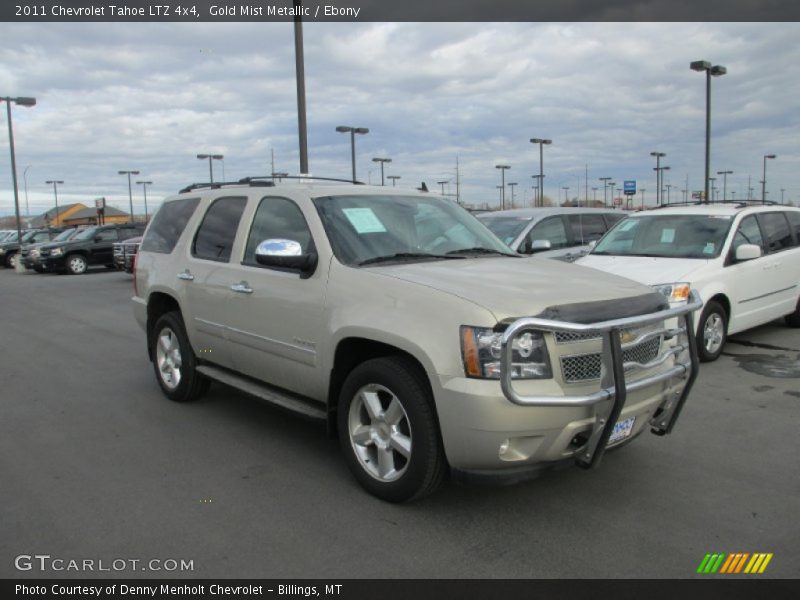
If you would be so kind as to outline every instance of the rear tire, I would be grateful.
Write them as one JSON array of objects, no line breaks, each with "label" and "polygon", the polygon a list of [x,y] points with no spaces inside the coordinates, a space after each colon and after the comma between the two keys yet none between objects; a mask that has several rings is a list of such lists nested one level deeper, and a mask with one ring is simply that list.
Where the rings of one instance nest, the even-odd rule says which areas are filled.
[{"label": "rear tire", "polygon": [[189,343],[181,315],[177,312],[170,312],[161,316],[156,322],[150,335],[151,351],[156,378],[164,394],[171,400],[178,402],[189,402],[199,398],[209,389],[210,381],[196,370],[197,360]]},{"label": "rear tire", "polygon": [[418,366],[408,359],[401,357],[386,357],[369,360],[356,367],[347,377],[341,391],[338,406],[338,423],[340,444],[349,468],[361,485],[372,494],[386,501],[399,503],[421,498],[435,491],[443,479],[446,469],[446,463],[429,386]]},{"label": "rear tire", "polygon": [[712,362],[718,359],[721,354],[727,339],[727,328],[728,320],[726,312],[720,303],[712,300],[707,303],[700,318],[697,329],[697,336],[698,355],[701,362]]},{"label": "rear tire", "polygon": [[4,261],[4,266],[7,268],[15,268],[16,262],[17,252],[12,252],[14,253],[6,254]]}]

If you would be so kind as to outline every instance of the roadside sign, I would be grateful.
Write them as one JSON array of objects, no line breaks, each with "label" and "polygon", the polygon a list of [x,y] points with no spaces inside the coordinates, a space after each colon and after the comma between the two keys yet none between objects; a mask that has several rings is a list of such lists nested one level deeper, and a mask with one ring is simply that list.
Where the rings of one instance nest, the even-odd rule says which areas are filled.
[{"label": "roadside sign", "polygon": [[636,195],[636,180],[625,180],[623,186],[623,190],[625,195]]}]

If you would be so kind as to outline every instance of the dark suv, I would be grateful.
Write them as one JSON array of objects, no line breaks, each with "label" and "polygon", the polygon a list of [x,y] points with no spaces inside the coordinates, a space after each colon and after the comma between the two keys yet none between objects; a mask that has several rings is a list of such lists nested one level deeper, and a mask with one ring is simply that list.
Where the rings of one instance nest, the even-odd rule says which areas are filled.
[{"label": "dark suv", "polygon": [[47,229],[27,230],[22,233],[22,244],[19,243],[16,232],[13,232],[12,235],[0,244],[0,261],[6,268],[14,268],[16,264],[21,245],[35,244],[51,240],[62,232],[62,228],[45,228]]},{"label": "dark suv", "polygon": [[69,240],[46,245],[39,248],[39,260],[44,270],[62,273],[83,274],[90,265],[104,265],[110,268],[114,267],[113,250],[113,243],[142,235],[145,225],[133,224],[113,224],[87,228]]}]

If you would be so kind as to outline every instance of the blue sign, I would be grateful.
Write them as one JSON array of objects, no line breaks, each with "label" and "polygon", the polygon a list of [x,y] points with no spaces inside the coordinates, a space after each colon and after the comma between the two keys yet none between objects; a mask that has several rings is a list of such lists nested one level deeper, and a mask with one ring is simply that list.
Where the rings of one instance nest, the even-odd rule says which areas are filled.
[{"label": "blue sign", "polygon": [[624,180],[624,186],[623,190],[626,195],[636,195],[636,180]]}]

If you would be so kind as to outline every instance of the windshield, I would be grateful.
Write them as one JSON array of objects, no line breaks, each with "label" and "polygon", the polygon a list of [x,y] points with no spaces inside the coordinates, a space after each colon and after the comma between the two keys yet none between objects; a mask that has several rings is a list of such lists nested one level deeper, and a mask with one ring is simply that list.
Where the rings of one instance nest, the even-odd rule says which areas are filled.
[{"label": "windshield", "polygon": [[62,232],[52,240],[56,242],[60,241],[64,241],[69,239],[76,234],[77,230],[75,229],[69,229]]},{"label": "windshield", "polygon": [[1,241],[6,242],[16,242],[18,238],[17,232],[11,232]]},{"label": "windshield", "polygon": [[531,218],[523,217],[519,218],[509,217],[487,217],[478,218],[487,227],[499,238],[505,243],[509,244],[513,242],[531,221]]},{"label": "windshield", "polygon": [[595,247],[591,254],[629,256],[640,256],[674,258],[696,258],[709,259],[719,256],[732,222],[732,217],[728,215],[648,215],[640,217],[631,217],[618,223]]},{"label": "windshield", "polygon": [[84,230],[78,234],[72,239],[76,240],[88,240],[94,237],[97,230],[97,227],[91,227]]},{"label": "windshield", "polygon": [[[31,232],[24,233],[22,236],[22,242],[25,243],[31,241],[38,232],[39,231],[29,231]],[[16,235],[15,238],[16,240]]]},{"label": "windshield", "polygon": [[385,261],[407,261],[505,255],[516,256],[469,213],[451,201],[435,197],[375,196],[358,196],[317,197],[314,201],[337,259],[344,264],[351,265],[374,264]]}]

